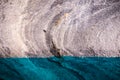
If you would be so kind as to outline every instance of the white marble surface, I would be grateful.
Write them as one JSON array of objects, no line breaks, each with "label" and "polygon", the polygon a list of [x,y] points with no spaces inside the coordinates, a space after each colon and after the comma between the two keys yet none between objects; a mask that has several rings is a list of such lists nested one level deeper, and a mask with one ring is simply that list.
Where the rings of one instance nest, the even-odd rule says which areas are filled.
[{"label": "white marble surface", "polygon": [[0,56],[3,57],[28,57],[26,56],[35,57],[33,56],[41,57],[54,56],[52,55],[58,56],[62,55],[79,56],[120,56],[120,0],[0,0]]}]

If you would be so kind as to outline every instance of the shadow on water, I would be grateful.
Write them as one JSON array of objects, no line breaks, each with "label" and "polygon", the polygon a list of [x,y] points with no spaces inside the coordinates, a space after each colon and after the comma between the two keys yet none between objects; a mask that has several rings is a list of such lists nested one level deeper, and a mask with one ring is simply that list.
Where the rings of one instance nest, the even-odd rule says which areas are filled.
[{"label": "shadow on water", "polygon": [[0,58],[0,80],[120,80],[120,58],[112,58],[98,57],[87,57],[83,58],[81,57],[77,57],[63,56],[65,57],[58,58],[54,57],[44,58]]}]

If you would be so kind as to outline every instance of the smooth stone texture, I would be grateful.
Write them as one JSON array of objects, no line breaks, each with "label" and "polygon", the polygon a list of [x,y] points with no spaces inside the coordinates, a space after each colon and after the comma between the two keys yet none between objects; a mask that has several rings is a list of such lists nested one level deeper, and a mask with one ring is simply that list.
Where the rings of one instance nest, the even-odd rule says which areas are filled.
[{"label": "smooth stone texture", "polygon": [[120,4],[120,0],[0,0],[0,57],[44,57],[53,56],[53,55],[58,57],[62,55],[79,56],[104,56],[108,57],[113,56],[120,56]]}]

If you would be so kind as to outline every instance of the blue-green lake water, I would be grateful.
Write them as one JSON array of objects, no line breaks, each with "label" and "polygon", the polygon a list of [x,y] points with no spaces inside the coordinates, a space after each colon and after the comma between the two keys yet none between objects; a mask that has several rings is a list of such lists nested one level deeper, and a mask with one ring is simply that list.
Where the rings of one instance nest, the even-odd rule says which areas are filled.
[{"label": "blue-green lake water", "polygon": [[114,58],[96,57],[88,57],[84,58],[80,57],[75,57],[65,56],[61,58],[52,57],[46,58],[0,58],[0,80],[120,80],[120,58]]}]

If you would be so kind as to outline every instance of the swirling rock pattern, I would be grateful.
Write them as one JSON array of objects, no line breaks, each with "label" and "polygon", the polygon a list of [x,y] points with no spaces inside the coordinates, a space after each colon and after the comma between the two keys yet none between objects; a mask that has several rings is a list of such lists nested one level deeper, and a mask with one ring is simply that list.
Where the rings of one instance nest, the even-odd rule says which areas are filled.
[{"label": "swirling rock pattern", "polygon": [[3,57],[25,57],[29,56],[32,57],[36,56],[39,57],[43,57],[52,56],[53,55],[58,57],[62,55],[81,56],[120,56],[120,0],[0,0],[0,56]]}]

